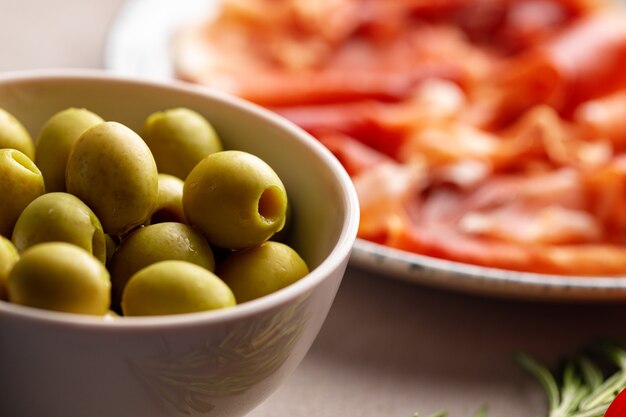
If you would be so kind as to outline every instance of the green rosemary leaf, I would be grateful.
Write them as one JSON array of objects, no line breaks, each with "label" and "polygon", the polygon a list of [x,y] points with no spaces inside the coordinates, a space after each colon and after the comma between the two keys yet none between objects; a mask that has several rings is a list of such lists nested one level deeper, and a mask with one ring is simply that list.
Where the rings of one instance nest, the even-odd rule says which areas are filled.
[{"label": "green rosemary leaf", "polygon": [[519,365],[536,378],[536,379],[544,389],[546,393],[549,405],[550,412],[558,408],[560,401],[560,396],[559,389],[554,377],[548,369],[533,359],[533,358],[526,354],[518,351],[514,356]]},{"label": "green rosemary leaf", "polygon": [[580,368],[585,382],[590,389],[593,390],[600,386],[604,379],[601,371],[599,367],[586,356],[581,356],[578,361],[578,364]]},{"label": "green rosemary leaf", "polygon": [[580,410],[583,411],[589,410],[598,406],[604,403],[611,402],[616,397],[618,392],[626,386],[626,371],[618,371],[606,380],[599,386],[591,392],[589,396],[582,401],[580,405]]},{"label": "green rosemary leaf", "polygon": [[584,411],[579,411],[572,414],[571,413],[569,417],[603,417],[607,410],[610,403],[607,403],[596,407],[595,408]]},{"label": "green rosemary leaf", "polygon": [[582,382],[576,370],[576,365],[572,362],[568,362],[563,373],[563,380],[561,390],[561,401],[558,407],[550,413],[550,417],[567,417],[569,414],[577,409],[579,404],[588,394],[589,390]]}]

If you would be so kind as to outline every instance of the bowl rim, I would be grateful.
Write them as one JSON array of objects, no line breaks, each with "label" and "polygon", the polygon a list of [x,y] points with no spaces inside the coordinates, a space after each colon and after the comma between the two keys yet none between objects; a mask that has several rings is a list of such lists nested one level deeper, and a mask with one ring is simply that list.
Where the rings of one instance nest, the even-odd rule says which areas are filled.
[{"label": "bowl rim", "polygon": [[7,301],[0,300],[0,315],[9,314],[21,319],[62,326],[85,328],[97,327],[132,331],[157,327],[178,327],[214,324],[237,320],[248,317],[274,309],[308,293],[330,276],[333,271],[339,268],[343,262],[347,263],[357,234],[360,212],[356,191],[347,173],[335,156],[312,136],[290,121],[258,105],[224,92],[178,80],[156,80],[118,74],[108,70],[73,68],[27,70],[11,71],[0,73],[0,86],[23,83],[71,82],[93,82],[144,87],[206,98],[224,105],[237,108],[269,123],[295,137],[331,171],[342,196],[340,203],[346,214],[337,241],[327,257],[304,278],[272,294],[225,309],[183,314],[142,317],[125,317],[111,320],[101,317],[45,310],[13,304]]}]

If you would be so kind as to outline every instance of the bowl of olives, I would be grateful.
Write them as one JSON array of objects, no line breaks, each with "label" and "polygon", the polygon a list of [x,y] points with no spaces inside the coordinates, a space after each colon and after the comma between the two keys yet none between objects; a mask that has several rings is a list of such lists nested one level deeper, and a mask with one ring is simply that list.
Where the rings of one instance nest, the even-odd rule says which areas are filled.
[{"label": "bowl of olives", "polygon": [[243,416],[270,395],[303,359],[325,319],[341,281],[358,228],[358,202],[348,176],[331,154],[309,135],[277,115],[229,95],[178,82],[161,83],[122,77],[97,70],[8,73],[0,75],[0,358],[0,415],[61,417],[88,416]]}]

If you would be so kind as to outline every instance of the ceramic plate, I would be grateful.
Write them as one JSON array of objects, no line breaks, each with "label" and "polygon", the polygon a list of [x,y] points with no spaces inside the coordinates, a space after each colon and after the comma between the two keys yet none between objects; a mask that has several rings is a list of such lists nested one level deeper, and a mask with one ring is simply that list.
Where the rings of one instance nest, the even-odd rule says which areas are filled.
[{"label": "ceramic plate", "polygon": [[[586,277],[567,277],[515,272],[475,266],[432,258],[390,248],[358,239],[352,253],[351,266],[379,273],[385,276],[442,288],[493,296],[526,299],[585,301],[626,300],[626,278]],[[187,0],[174,2],[170,0],[129,0],[122,7],[111,26],[105,50],[105,67],[114,72],[161,80],[175,77],[171,55],[171,41],[173,33],[184,23],[199,21],[208,18],[217,11],[217,0]]]}]

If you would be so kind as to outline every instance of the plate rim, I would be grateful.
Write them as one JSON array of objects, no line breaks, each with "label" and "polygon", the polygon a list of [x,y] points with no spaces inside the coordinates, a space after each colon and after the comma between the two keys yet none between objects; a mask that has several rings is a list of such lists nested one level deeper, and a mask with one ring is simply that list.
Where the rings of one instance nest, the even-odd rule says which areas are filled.
[{"label": "plate rim", "polygon": [[509,298],[538,299],[557,301],[564,300],[592,301],[597,300],[626,300],[626,276],[573,276],[545,274],[508,270],[463,263],[401,250],[359,238],[354,244],[351,257],[351,263],[360,268],[368,268],[378,271],[391,269],[396,273],[395,277],[405,281],[423,284],[435,287],[479,294]]}]

